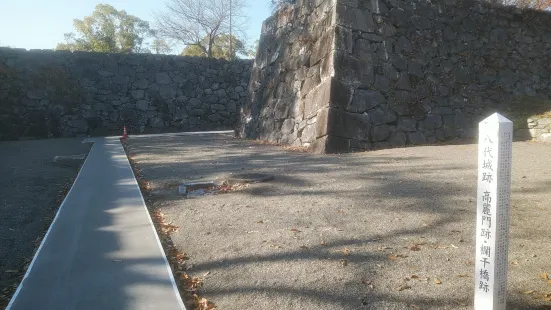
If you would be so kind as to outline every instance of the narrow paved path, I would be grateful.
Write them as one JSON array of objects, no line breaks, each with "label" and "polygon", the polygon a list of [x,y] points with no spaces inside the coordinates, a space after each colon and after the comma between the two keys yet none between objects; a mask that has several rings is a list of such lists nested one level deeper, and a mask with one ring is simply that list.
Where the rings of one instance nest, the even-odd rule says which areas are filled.
[{"label": "narrow paved path", "polygon": [[185,309],[179,295],[135,178],[120,141],[115,138],[97,139],[73,186],[62,205],[35,257],[7,310],[57,309]]}]

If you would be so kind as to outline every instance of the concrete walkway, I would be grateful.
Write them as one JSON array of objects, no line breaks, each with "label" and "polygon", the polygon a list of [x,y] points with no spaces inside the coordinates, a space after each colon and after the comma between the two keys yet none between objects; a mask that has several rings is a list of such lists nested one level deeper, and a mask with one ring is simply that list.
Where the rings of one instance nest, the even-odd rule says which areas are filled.
[{"label": "concrete walkway", "polygon": [[116,138],[97,139],[71,190],[65,199],[21,283],[6,310],[35,309],[185,309],[176,287],[163,251],[153,226],[137,183],[120,141]]}]

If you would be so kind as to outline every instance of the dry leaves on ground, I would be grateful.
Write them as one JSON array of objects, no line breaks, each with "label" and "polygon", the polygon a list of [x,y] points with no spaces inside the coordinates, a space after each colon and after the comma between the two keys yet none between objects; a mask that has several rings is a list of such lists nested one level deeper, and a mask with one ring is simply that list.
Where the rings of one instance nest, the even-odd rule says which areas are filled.
[{"label": "dry leaves on ground", "polygon": [[416,274],[413,274],[403,279],[406,281],[415,280],[416,280],[420,282],[428,282],[429,278],[427,277],[421,277]]},{"label": "dry leaves on ground", "polygon": [[345,255],[346,256],[350,255],[351,251],[350,249],[346,248],[345,248],[341,250],[336,251],[339,252]]},{"label": "dry leaves on ground", "polygon": [[407,248],[412,251],[419,251],[421,250],[420,246],[425,244],[423,243],[419,243],[421,244],[414,244],[408,247]]},{"label": "dry leaves on ground", "polygon": [[306,147],[293,146],[270,142],[266,141],[256,140],[248,140],[246,141],[261,145],[268,145],[273,146],[280,147],[288,151],[299,152],[304,153],[308,152],[308,148]]},{"label": "dry leaves on ground", "polygon": [[362,284],[366,285],[372,289],[374,288],[374,286],[372,282],[372,280],[367,279],[363,279],[361,280]]},{"label": "dry leaves on ground", "polygon": [[398,260],[400,258],[406,258],[409,256],[405,255],[400,254],[396,255],[392,255],[388,256],[388,259],[391,260]]},{"label": "dry leaves on ground", "polygon": [[[157,209],[151,211],[151,217],[156,229],[170,264],[177,280],[180,290],[184,292],[183,298],[186,302],[187,308],[198,310],[215,310],[216,306],[211,302],[206,299],[199,296],[197,290],[203,286],[203,279],[198,277],[191,277],[185,272],[188,268],[185,263],[189,259],[186,254],[176,248],[172,242],[170,235],[180,228],[167,222],[164,215]],[[124,140],[123,146],[131,164],[135,176],[145,197],[151,189],[151,184],[142,175],[135,165],[135,161],[132,157],[128,156],[127,144]],[[209,275],[208,271],[204,276]]]},{"label": "dry leaves on ground", "polygon": [[406,284],[403,284],[397,287],[396,288],[397,291],[402,291],[407,289],[411,289],[411,286],[410,286]]},{"label": "dry leaves on ground", "polygon": [[547,301],[551,301],[551,292],[539,292],[535,290],[526,290],[526,291],[519,292],[524,295],[532,295],[534,299],[541,299]]}]

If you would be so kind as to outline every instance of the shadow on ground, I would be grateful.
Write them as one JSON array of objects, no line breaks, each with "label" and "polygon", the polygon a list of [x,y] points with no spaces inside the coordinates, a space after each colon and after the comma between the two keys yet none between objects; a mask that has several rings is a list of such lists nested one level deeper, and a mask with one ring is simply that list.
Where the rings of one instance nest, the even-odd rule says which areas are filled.
[{"label": "shadow on ground", "polygon": [[[144,177],[151,182],[150,206],[158,207],[181,230],[172,236],[174,243],[191,257],[189,271],[198,276],[207,274],[202,294],[223,309],[409,309],[471,309],[473,295],[475,202],[476,196],[476,145],[436,146],[389,150],[366,153],[324,156],[287,152],[278,148],[234,139],[226,135],[141,138],[131,139],[128,150]],[[551,169],[544,154],[551,150],[550,146],[526,143],[515,145],[515,167],[513,173],[513,195],[508,309],[536,309],[550,304],[537,296],[538,292],[551,291],[538,274],[549,267],[551,243],[545,236],[551,233],[548,223],[542,216],[551,212],[543,208],[551,199],[546,186],[551,180]],[[251,185],[245,189],[228,194],[189,199],[179,197],[175,185],[186,181],[224,179],[225,175],[242,172],[273,173],[275,181]],[[527,290],[535,290],[530,296],[519,293]]]}]

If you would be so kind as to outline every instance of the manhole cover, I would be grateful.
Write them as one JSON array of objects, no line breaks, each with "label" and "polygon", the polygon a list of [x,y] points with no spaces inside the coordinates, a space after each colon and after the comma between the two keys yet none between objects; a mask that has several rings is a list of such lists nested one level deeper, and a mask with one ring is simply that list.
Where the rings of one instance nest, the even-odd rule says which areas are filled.
[{"label": "manhole cover", "polygon": [[241,174],[236,174],[228,176],[227,180],[226,178],[226,183],[229,185],[239,184],[254,183],[265,182],[270,181],[274,179],[274,175],[255,173],[239,173]]}]

